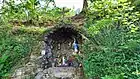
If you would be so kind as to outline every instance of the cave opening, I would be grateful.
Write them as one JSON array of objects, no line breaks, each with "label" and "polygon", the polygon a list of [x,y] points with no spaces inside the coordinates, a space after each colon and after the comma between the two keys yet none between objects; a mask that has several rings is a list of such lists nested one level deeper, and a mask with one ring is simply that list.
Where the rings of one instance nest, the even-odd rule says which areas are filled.
[{"label": "cave opening", "polygon": [[[62,26],[64,27],[57,28],[51,31],[45,35],[44,40],[45,46],[44,44],[45,56],[48,62],[46,64],[47,68],[49,67],[56,66],[54,67],[62,66],[62,64],[67,64],[67,66],[74,66],[74,67],[78,66],[78,61],[76,60],[72,60],[72,65],[68,65],[68,62],[70,59],[74,59],[72,58],[73,56],[73,51],[74,53],[73,44],[75,40],[76,40],[76,41],[79,47],[82,43],[82,35],[81,37],[80,32],[73,27],[71,26]],[[66,60],[67,62],[65,62]]]}]

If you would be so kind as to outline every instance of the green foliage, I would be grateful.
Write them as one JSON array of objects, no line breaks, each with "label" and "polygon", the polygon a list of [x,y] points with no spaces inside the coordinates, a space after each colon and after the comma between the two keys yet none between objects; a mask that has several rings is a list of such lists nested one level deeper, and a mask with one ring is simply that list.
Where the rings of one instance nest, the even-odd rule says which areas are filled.
[{"label": "green foliage", "polygon": [[36,39],[34,39],[35,35],[34,37],[32,32],[32,34],[28,34],[22,33],[20,35],[19,31],[18,34],[12,34],[11,32],[11,28],[10,28],[6,26],[2,27],[0,25],[0,78],[7,77],[8,77],[9,72],[11,71],[12,67],[16,66],[18,62],[20,62],[21,59],[26,57],[26,56],[30,54],[32,47],[35,42],[34,40]]},{"label": "green foliage", "polygon": [[138,7],[136,6],[132,6],[132,3],[126,0],[117,0],[119,1],[114,0],[116,1],[112,0],[107,1],[105,0],[97,0],[92,3],[90,3],[88,12],[87,13],[88,21],[93,22],[91,23],[95,23],[98,20],[105,19],[109,19],[117,22],[118,26],[121,24],[128,26],[129,25],[134,24],[134,26],[136,22],[139,21],[140,17],[139,18],[140,13],[139,11],[135,11],[135,9]]},{"label": "green foliage", "polygon": [[[87,27],[89,27],[88,32],[89,34],[93,35],[98,33],[100,29],[102,29],[107,26],[110,25],[112,25],[113,21],[109,19],[104,19],[99,21],[98,20],[95,24],[91,24]],[[90,32],[91,32],[91,33],[90,34]],[[94,32],[94,33],[93,34],[93,32]]]},{"label": "green foliage", "polygon": [[134,4],[133,2],[134,6],[136,6],[136,10],[139,11],[140,9],[140,0],[134,0]]},{"label": "green foliage", "polygon": [[[82,61],[85,74],[88,78],[99,79],[97,78],[108,79],[136,79],[140,78],[140,24],[139,26],[140,14],[139,10],[140,8],[140,0],[89,0],[92,2],[88,4],[88,8],[86,14],[86,19],[85,28],[86,26],[89,41],[86,41],[81,49],[85,52],[83,58],[81,57],[77,57]],[[24,1],[19,4],[15,4],[14,0],[10,0],[9,2],[5,2],[5,3],[0,11],[0,47],[0,78],[7,76],[11,70],[11,68],[15,66],[20,60],[28,55],[31,51],[31,50],[38,38],[47,29],[41,27],[47,25],[51,26],[51,24],[59,22],[62,20],[66,23],[70,23],[71,21],[64,18],[62,17],[66,16],[68,17],[72,15],[72,13],[67,8],[63,13],[63,10],[59,8],[48,9],[48,5],[50,1],[54,2],[54,0],[47,0],[44,8],[40,7],[38,0],[30,0]],[[15,21],[15,26],[17,25],[20,27],[12,27],[8,23],[12,21],[14,23]],[[26,27],[26,25],[29,26],[42,26],[38,27]],[[7,24],[6,27],[2,25]]]},{"label": "green foliage", "polygon": [[124,79],[123,75],[117,75],[113,76],[107,76],[101,78],[103,79]]},{"label": "green foliage", "polygon": [[[92,79],[99,77],[104,77],[103,79],[116,79],[131,78],[136,79],[140,77],[140,75],[138,74],[140,70],[140,61],[139,63],[140,55],[140,39],[139,37],[140,33],[138,32],[132,33],[128,33],[123,30],[119,30],[112,26],[103,28],[96,34],[90,36],[91,41],[87,42],[83,45],[83,47],[85,54],[84,54],[85,56],[83,60],[85,74],[89,77],[94,78]],[[124,74],[123,78],[119,78],[118,73],[119,75]],[[107,75],[107,77],[105,77],[103,76]],[[91,32],[95,33],[92,31],[91,31]],[[136,74],[133,74],[134,73]]]},{"label": "green foliage", "polygon": [[[47,6],[43,8],[44,7],[39,7],[41,6],[37,0],[31,0],[23,1],[21,0],[21,3],[17,4],[16,5],[14,1],[10,1],[6,3],[5,4],[1,10],[1,12],[0,10],[1,14],[0,21],[5,22],[5,21],[8,22],[15,21],[20,23],[21,25],[24,22],[28,22],[28,24],[26,24],[26,26],[29,25],[39,26],[41,24],[45,24],[43,25],[48,24],[50,27],[52,23],[53,24],[59,21],[59,23],[62,19],[63,20],[63,10],[59,8],[56,7],[52,9],[49,8],[48,5],[50,2],[53,2],[53,0],[47,0],[46,2]],[[64,14],[66,14],[68,16],[72,15],[71,14],[70,10],[68,10],[64,12]]]},{"label": "green foliage", "polygon": [[87,77],[88,78],[97,79],[95,78],[110,79],[136,79],[140,78],[140,73],[139,75],[140,69],[140,54],[140,34],[139,21],[140,17],[139,16],[140,12],[138,10],[139,5],[135,5],[140,1],[138,0],[135,1],[136,3],[131,3],[134,1],[123,0],[108,0],[110,1],[104,0],[94,0],[94,2],[89,4],[87,14],[87,21],[85,25],[87,29],[89,41],[86,41],[83,46],[83,51],[85,52],[84,56],[82,60],[83,60],[84,71]]}]

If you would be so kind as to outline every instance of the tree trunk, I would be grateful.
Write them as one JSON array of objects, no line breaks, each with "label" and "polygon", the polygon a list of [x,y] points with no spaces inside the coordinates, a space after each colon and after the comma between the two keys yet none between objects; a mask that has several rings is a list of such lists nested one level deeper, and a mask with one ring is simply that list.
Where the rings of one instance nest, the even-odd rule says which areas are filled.
[{"label": "tree trunk", "polygon": [[87,0],[83,0],[83,8],[81,13],[85,13],[87,9],[88,5]]}]

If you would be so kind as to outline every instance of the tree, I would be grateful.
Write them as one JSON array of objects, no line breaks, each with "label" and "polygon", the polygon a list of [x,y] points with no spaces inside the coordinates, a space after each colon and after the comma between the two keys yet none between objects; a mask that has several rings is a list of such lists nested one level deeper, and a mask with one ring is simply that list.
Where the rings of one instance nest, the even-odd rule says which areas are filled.
[{"label": "tree", "polygon": [[83,0],[83,8],[81,12],[81,13],[85,13],[87,9],[88,5],[88,4],[87,0]]}]

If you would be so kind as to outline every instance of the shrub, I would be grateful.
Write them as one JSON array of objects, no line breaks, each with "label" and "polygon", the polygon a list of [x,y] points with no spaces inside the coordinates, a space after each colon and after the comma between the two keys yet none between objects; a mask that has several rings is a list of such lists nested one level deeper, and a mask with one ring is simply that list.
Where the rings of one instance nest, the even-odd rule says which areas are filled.
[{"label": "shrub", "polygon": [[0,78],[7,77],[12,68],[12,67],[16,66],[18,62],[20,62],[21,59],[30,54],[32,46],[33,46],[34,41],[33,39],[33,35],[31,34],[15,34],[13,35],[10,31],[11,29],[6,26],[4,27],[0,27]]},{"label": "shrub", "polygon": [[[140,77],[139,73],[140,69],[140,51],[140,33],[139,31],[135,32],[128,32],[123,29],[116,29],[116,26],[112,26],[112,25],[110,26],[106,26],[99,30],[98,30],[99,32],[93,35],[94,31],[90,30],[93,27],[88,27],[91,28],[87,31],[90,31],[89,37],[90,41],[85,42],[85,43],[83,46],[83,51],[85,52],[83,60],[84,70],[87,77],[95,78],[99,78],[103,77],[103,79],[123,79],[125,78],[132,79],[136,79]],[[122,77],[123,75],[123,78]]]}]

